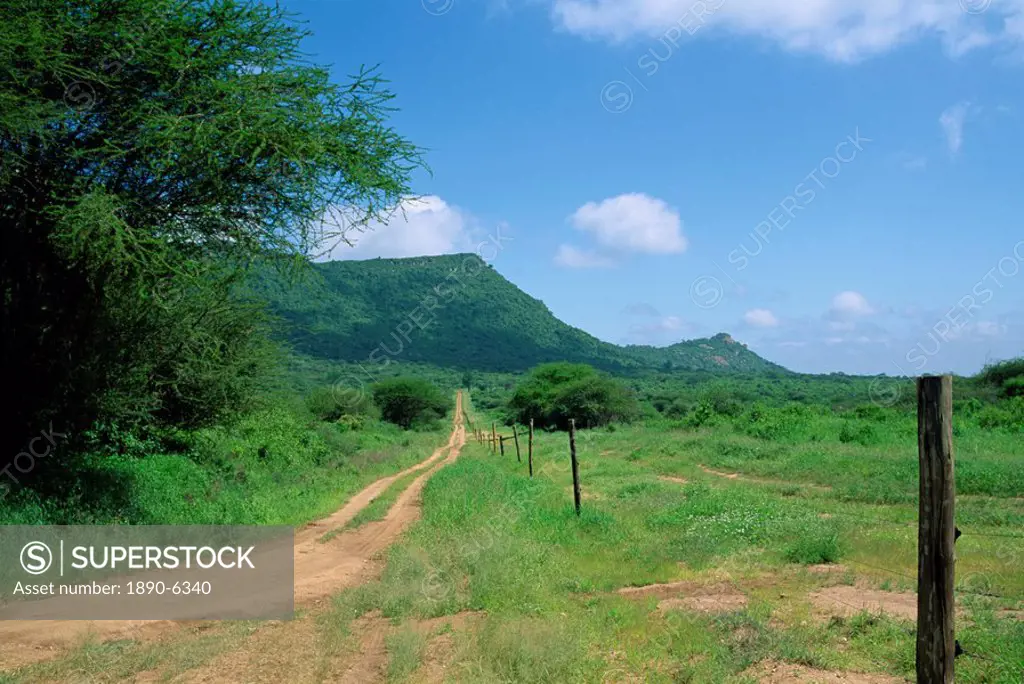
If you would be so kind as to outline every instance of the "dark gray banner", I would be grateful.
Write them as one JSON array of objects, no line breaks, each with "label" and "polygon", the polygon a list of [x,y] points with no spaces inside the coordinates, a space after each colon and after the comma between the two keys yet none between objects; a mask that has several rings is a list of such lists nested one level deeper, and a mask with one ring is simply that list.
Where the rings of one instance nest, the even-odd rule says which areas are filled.
[{"label": "dark gray banner", "polygon": [[183,620],[292,619],[294,611],[294,531],[292,527],[223,526],[0,526],[0,620]]}]

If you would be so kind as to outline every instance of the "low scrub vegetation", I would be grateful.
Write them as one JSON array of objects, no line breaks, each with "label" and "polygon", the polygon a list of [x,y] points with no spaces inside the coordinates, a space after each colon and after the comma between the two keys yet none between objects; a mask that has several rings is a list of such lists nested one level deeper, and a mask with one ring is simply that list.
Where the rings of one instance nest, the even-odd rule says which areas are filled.
[{"label": "low scrub vegetation", "polygon": [[509,401],[508,407],[514,421],[523,424],[532,420],[538,428],[552,427],[563,430],[567,429],[571,418],[578,427],[600,427],[615,421],[630,421],[638,416],[639,407],[633,393],[616,380],[585,364],[553,363],[539,366],[531,371],[518,385],[514,394]]}]

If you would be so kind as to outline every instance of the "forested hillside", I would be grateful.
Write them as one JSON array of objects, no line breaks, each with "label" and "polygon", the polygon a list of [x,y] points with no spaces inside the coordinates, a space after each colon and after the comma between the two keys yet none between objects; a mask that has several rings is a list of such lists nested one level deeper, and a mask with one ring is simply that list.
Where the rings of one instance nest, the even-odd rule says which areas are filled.
[{"label": "forested hillside", "polygon": [[296,287],[267,275],[257,287],[282,321],[281,332],[300,353],[328,360],[382,364],[388,359],[429,363],[447,367],[499,371],[520,371],[550,360],[585,362],[616,373],[647,369],[754,373],[787,371],[761,358],[724,333],[709,339],[684,341],[665,348],[638,346],[621,347],[602,341],[557,319],[542,302],[526,294],[475,255],[462,254],[431,257],[329,262],[314,265],[315,272]]}]

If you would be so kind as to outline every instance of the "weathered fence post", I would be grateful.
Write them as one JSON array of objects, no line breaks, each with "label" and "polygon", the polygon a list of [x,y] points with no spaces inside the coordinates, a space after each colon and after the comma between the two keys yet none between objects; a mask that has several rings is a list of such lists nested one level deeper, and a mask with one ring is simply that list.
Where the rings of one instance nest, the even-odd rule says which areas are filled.
[{"label": "weathered fence post", "polygon": [[531,417],[529,424],[528,452],[529,474],[532,479],[533,476],[533,445],[534,425],[534,421]]},{"label": "weathered fence post", "polygon": [[576,451],[575,434],[575,423],[574,419],[570,419],[569,424],[569,430],[570,450],[572,471],[574,500],[576,514],[580,517],[581,511],[581,502],[578,463]]},{"label": "weathered fence post", "polygon": [[504,439],[507,438],[503,435],[499,436],[500,455],[504,456]]},{"label": "weathered fence post", "polygon": [[919,461],[918,611],[916,661],[917,683],[922,684],[951,684],[954,680],[955,637],[954,632],[954,553],[955,531],[954,507],[955,491],[952,437],[952,376],[920,377],[917,384]]},{"label": "weathered fence post", "polygon": [[521,463],[520,448],[518,440],[518,436],[516,424],[513,422],[513,436],[516,452],[517,458],[517,462]]},{"label": "weathered fence post", "polygon": [[496,426],[494,422],[492,422],[491,445],[491,449],[492,453],[497,452]]}]

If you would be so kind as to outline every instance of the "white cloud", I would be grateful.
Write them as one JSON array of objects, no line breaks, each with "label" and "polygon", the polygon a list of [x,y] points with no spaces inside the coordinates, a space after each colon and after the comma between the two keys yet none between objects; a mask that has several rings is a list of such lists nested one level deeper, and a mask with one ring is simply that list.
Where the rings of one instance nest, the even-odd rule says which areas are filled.
[{"label": "white cloud", "polygon": [[605,268],[614,266],[614,262],[610,259],[592,251],[583,250],[566,244],[559,246],[554,258],[554,261],[557,265],[568,268]]},{"label": "white cloud", "polygon": [[1004,330],[1004,326],[992,321],[979,321],[975,327],[977,334],[984,337],[992,337],[999,336]]},{"label": "white cloud", "polygon": [[663,318],[661,322],[662,329],[669,331],[675,331],[683,329],[683,320],[677,316],[668,316]]},{"label": "white cloud", "polygon": [[407,199],[394,211],[386,222],[372,222],[364,232],[348,232],[347,238],[353,245],[343,243],[324,245],[331,248],[330,253],[323,258],[331,260],[366,259],[380,257],[401,257],[426,256],[473,251],[471,236],[476,224],[475,219],[465,211],[449,204],[439,197],[432,195]]},{"label": "white cloud", "polygon": [[600,245],[607,248],[636,252],[662,254],[683,252],[688,244],[681,232],[681,221],[678,212],[670,207],[663,201],[641,193],[630,193],[607,199],[599,203],[591,202],[579,207],[569,220],[577,229],[592,234]]},{"label": "white cloud", "polygon": [[762,328],[775,327],[779,325],[779,321],[770,310],[762,309],[753,309],[745,313],[744,317],[744,321],[749,325]]},{"label": "white cloud", "polygon": [[953,154],[957,154],[961,148],[963,143],[963,133],[964,127],[970,108],[970,102],[960,102],[948,108],[941,114],[939,121],[943,131],[949,151]]},{"label": "white cloud", "polygon": [[833,298],[830,309],[830,313],[834,316],[840,318],[859,317],[873,314],[874,310],[863,295],[854,291],[846,291],[838,294]]},{"label": "white cloud", "polygon": [[708,35],[717,31],[767,39],[790,51],[820,54],[835,61],[852,62],[931,36],[939,36],[949,54],[955,57],[974,49],[999,42],[1014,44],[1024,40],[1024,0],[994,0],[984,13],[971,14],[962,10],[963,0],[815,0],[804,2],[789,0],[707,0],[698,4],[692,0],[551,0],[554,20],[562,28],[576,34],[619,42],[638,36],[678,41],[692,35]]}]

